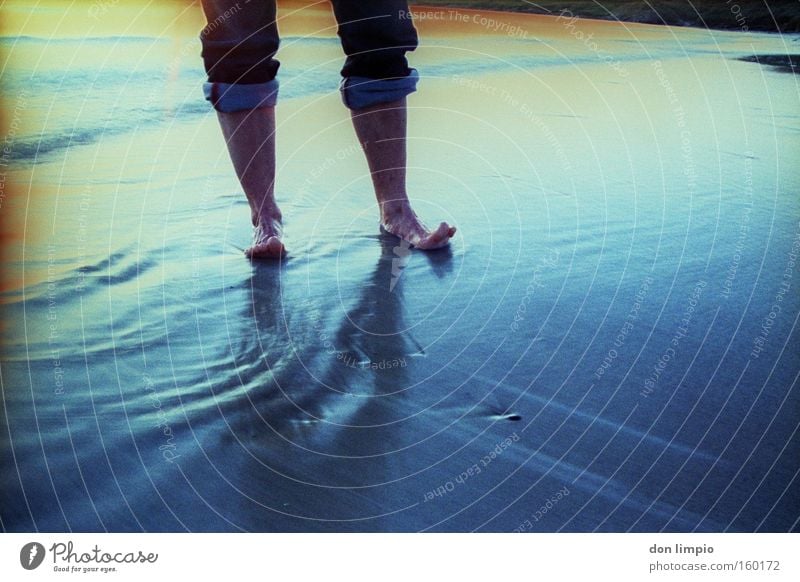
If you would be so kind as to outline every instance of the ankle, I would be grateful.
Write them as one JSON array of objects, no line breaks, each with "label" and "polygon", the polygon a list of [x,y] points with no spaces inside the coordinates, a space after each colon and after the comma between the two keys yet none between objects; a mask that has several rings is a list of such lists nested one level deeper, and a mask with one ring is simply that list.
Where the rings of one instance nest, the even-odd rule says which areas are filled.
[{"label": "ankle", "polygon": [[282,215],[276,204],[275,206],[263,207],[256,211],[251,212],[251,220],[254,227],[262,224],[269,225],[274,221],[282,222]]},{"label": "ankle", "polygon": [[382,202],[381,201],[380,208],[382,219],[387,219],[410,214],[412,211],[410,203],[406,197],[398,197],[398,198]]}]

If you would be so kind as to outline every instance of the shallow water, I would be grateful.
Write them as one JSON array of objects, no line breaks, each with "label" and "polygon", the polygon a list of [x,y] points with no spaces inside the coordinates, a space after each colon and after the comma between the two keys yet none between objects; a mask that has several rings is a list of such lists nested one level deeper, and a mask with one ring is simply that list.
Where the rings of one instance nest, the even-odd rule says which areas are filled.
[{"label": "shallow water", "polygon": [[[797,78],[735,57],[788,50],[795,38],[584,22],[579,29],[600,39],[595,49],[553,18],[507,16],[528,35],[493,33],[485,27],[420,23],[424,44],[412,58],[424,78],[411,100],[409,184],[419,212],[431,222],[445,218],[460,229],[450,249],[433,253],[410,252],[379,232],[368,173],[336,91],[342,55],[329,30],[305,37],[328,22],[316,12],[285,21],[279,130],[279,200],[286,220],[288,259],[280,264],[252,264],[241,256],[250,236],[248,215],[214,118],[198,90],[203,78],[189,24],[146,34],[3,37],[5,135],[14,127],[3,194],[2,369],[4,416],[1,526],[8,531],[466,531],[785,531],[798,529],[798,286],[800,113]],[[180,22],[197,23],[199,14],[182,11]]]}]

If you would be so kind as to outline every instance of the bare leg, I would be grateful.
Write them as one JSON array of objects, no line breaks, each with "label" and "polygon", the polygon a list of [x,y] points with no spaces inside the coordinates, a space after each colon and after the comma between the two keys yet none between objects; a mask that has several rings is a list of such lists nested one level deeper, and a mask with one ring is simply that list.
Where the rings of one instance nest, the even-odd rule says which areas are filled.
[{"label": "bare leg", "polygon": [[233,165],[250,206],[252,223],[255,229],[253,245],[244,252],[249,258],[279,258],[285,250],[281,241],[282,231],[281,224],[282,216],[274,197],[275,169],[275,113],[274,106],[232,113],[218,112],[218,117]]},{"label": "bare leg", "polygon": [[351,112],[354,127],[366,156],[381,214],[381,227],[421,249],[433,249],[446,246],[457,229],[443,222],[434,230],[427,228],[414,213],[406,192],[406,139],[407,117],[406,99],[385,103]]}]

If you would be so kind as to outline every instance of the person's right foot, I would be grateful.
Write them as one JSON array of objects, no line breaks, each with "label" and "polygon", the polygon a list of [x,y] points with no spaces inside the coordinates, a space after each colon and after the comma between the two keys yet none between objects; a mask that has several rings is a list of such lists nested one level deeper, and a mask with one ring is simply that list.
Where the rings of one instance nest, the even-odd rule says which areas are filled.
[{"label": "person's right foot", "polygon": [[279,219],[268,219],[260,222],[254,229],[253,244],[251,247],[245,250],[245,255],[251,259],[279,259],[285,252],[285,248],[281,240],[282,234],[282,226]]}]

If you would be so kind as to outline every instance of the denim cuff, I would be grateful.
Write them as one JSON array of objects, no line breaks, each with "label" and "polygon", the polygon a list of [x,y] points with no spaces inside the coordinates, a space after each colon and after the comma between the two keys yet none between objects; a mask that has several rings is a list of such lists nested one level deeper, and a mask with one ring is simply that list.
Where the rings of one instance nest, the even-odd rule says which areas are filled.
[{"label": "denim cuff", "polygon": [[206,82],[203,86],[205,97],[217,111],[228,113],[249,110],[264,107],[274,107],[277,102],[279,83],[277,78],[265,83],[253,84],[232,84],[216,82]]},{"label": "denim cuff", "polygon": [[419,75],[416,69],[410,69],[409,75],[405,77],[386,79],[375,79],[366,77],[354,76],[344,78],[341,83],[340,88],[342,99],[346,107],[352,110],[362,109],[376,104],[396,101],[416,91],[416,86],[419,79]]}]

